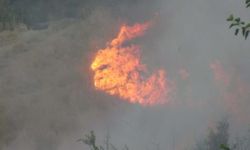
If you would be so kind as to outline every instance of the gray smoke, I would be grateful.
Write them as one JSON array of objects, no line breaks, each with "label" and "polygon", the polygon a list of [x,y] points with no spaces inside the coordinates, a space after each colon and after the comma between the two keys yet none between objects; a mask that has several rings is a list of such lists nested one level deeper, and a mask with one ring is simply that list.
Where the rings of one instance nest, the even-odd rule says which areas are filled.
[{"label": "gray smoke", "polygon": [[[228,0],[202,0],[178,1],[174,0],[150,1],[137,1],[117,2],[113,5],[98,5],[98,3],[92,3],[93,9],[84,17],[57,19],[50,19],[48,29],[40,30],[32,30],[20,29],[13,31],[5,31],[0,33],[0,102],[2,113],[0,124],[1,142],[4,150],[65,150],[70,149],[78,150],[86,148],[82,143],[76,142],[91,130],[95,130],[99,143],[103,144],[107,131],[111,136],[111,142],[120,147],[126,144],[133,149],[157,149],[157,144],[162,149],[180,149],[191,148],[197,139],[204,135],[209,127],[214,126],[215,122],[225,116],[229,116],[231,125],[230,132],[242,133],[250,122],[249,113],[250,108],[248,87],[240,96],[238,91],[238,78],[246,85],[250,84],[250,68],[248,64],[250,59],[249,42],[233,35],[233,31],[228,29],[226,19],[231,12],[249,20],[249,17],[244,9],[244,3]],[[151,20],[157,12],[159,14],[154,24],[144,36],[135,41],[142,46],[142,61],[149,66],[150,70],[161,68],[166,69],[168,79],[173,82],[176,87],[172,94],[169,104],[162,106],[146,107],[130,104],[116,97],[112,97],[94,89],[92,81],[92,75],[89,66],[97,49],[104,47],[107,41],[111,40],[117,33],[121,24],[125,22],[129,24]],[[225,87],[221,83],[216,84],[213,71],[209,66],[217,60],[221,61],[226,73],[230,75],[230,87]],[[231,102],[224,99],[223,94],[230,92],[234,90],[236,95],[231,108]],[[190,76],[185,80],[181,79],[179,71],[184,68]],[[223,91],[219,87],[223,86]]]}]

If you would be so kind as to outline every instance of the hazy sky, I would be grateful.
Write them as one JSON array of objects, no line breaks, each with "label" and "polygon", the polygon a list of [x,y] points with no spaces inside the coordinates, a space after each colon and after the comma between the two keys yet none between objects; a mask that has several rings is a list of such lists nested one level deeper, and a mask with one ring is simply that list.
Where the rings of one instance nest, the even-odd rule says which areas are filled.
[{"label": "hazy sky", "polygon": [[[250,123],[250,75],[250,49],[249,40],[234,36],[233,30],[229,30],[226,18],[232,13],[246,20],[250,19],[243,1],[227,0],[170,0],[154,1],[139,0],[134,2],[116,2],[115,7],[96,5],[91,14],[84,20],[72,19],[67,19],[59,21],[51,21],[49,29],[37,31],[25,31],[16,33],[0,32],[0,87],[1,103],[4,107],[5,113],[8,119],[8,134],[11,138],[9,144],[5,146],[3,150],[79,150],[87,147],[76,141],[91,130],[95,130],[98,137],[98,141],[101,145],[108,130],[114,144],[120,147],[126,144],[133,149],[156,149],[158,143],[161,149],[174,149],[179,150],[192,147],[196,140],[203,136],[209,127],[213,128],[216,122],[227,115],[232,126],[229,131],[241,134]],[[169,104],[152,107],[146,107],[130,104],[116,97],[112,97],[94,89],[92,81],[92,72],[88,69],[96,51],[100,48],[104,48],[107,41],[111,40],[117,33],[121,24],[125,22],[129,24],[146,21],[155,19],[155,24],[148,30],[144,36],[134,41],[141,45],[142,49],[141,53],[143,62],[152,70],[162,68],[166,70],[168,79],[172,84],[172,92]]]}]

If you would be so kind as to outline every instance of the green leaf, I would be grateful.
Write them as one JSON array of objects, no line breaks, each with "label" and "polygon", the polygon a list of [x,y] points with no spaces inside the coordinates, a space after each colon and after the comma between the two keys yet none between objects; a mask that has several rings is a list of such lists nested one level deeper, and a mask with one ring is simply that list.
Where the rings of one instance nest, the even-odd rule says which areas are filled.
[{"label": "green leaf", "polygon": [[249,28],[250,27],[250,23],[248,23],[245,27],[245,28]]},{"label": "green leaf", "polygon": [[249,34],[249,29],[247,32],[246,30],[245,37],[245,41],[247,39]]},{"label": "green leaf", "polygon": [[246,28],[244,27],[242,27],[242,35],[245,36],[245,34]]},{"label": "green leaf", "polygon": [[232,13],[227,19],[227,21],[232,21],[234,18]]},{"label": "green leaf", "polygon": [[238,23],[240,22],[240,18],[239,17],[234,20]]},{"label": "green leaf", "polygon": [[250,0],[246,0],[245,2],[246,4],[250,3]]},{"label": "green leaf", "polygon": [[247,4],[246,8],[250,7],[250,3],[248,4]]},{"label": "green leaf", "polygon": [[239,32],[239,29],[236,29],[235,32],[236,37],[237,36]]},{"label": "green leaf", "polygon": [[238,25],[237,23],[232,23],[229,28],[233,28],[231,27]]},{"label": "green leaf", "polygon": [[221,144],[220,147],[222,150],[230,150],[230,148],[223,144]]}]

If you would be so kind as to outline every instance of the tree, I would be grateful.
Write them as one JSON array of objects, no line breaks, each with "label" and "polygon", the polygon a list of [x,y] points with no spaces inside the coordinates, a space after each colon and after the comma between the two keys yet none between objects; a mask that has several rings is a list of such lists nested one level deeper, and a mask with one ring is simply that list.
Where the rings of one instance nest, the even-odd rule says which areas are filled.
[{"label": "tree", "polygon": [[224,119],[220,121],[219,121],[215,129],[209,129],[209,132],[207,136],[204,140],[198,141],[196,145],[195,150],[220,150],[222,145],[228,145],[229,135],[228,131],[229,129],[229,124],[227,120],[228,119]]},{"label": "tree", "polygon": [[12,30],[17,22],[17,16],[14,11],[12,7],[10,7],[9,1],[5,0],[0,0],[0,31],[3,30],[10,29]]},{"label": "tree", "polygon": [[235,138],[233,145],[234,149],[237,150],[249,150],[250,146],[250,129],[246,134],[245,136]]},{"label": "tree", "polygon": [[221,144],[228,145],[229,135],[228,133],[229,125],[228,121],[226,119],[221,121],[217,124],[216,131],[215,131],[211,129],[210,130],[207,141],[208,147],[209,150],[215,150],[220,148]]},{"label": "tree", "polygon": [[[85,134],[85,138],[82,138],[77,140],[78,142],[82,142],[87,145],[89,146],[90,150],[105,150],[105,148],[102,146],[100,145],[99,147],[96,143],[96,137],[94,131],[90,131],[90,133],[86,135]],[[109,135],[105,138],[107,138],[105,142],[106,145],[106,150],[118,150],[118,147],[117,149],[114,145],[109,142],[109,137],[110,139]],[[129,150],[128,146],[126,144],[122,150]]]},{"label": "tree", "polygon": [[[239,17],[235,17],[232,13],[227,19],[228,22],[230,22],[230,24],[229,28],[233,28],[234,26],[235,30],[235,36],[236,34],[236,37],[241,30],[242,36],[246,39],[247,39],[250,31],[250,23],[246,23],[245,21],[241,21],[243,20]],[[245,0],[246,8],[250,7],[250,0]]]},{"label": "tree", "polygon": [[85,135],[85,137],[86,138],[77,140],[80,141],[89,146],[91,150],[103,150],[105,149],[101,146],[98,147],[96,144],[96,137],[93,130],[92,132],[91,130],[90,134]]}]

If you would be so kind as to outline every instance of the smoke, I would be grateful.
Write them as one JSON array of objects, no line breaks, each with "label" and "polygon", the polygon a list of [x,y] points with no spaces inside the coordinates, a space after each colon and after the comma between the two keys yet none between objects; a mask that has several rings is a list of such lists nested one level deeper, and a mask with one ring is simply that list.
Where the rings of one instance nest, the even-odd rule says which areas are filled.
[{"label": "smoke", "polygon": [[[120,147],[126,144],[133,149],[157,149],[157,144],[162,149],[183,149],[192,146],[197,139],[206,132],[207,127],[226,115],[230,115],[231,132],[242,132],[250,122],[249,113],[249,100],[250,68],[248,64],[250,59],[249,42],[234,36],[231,30],[229,30],[225,19],[230,13],[234,12],[248,19],[240,2],[220,0],[203,0],[177,1],[173,0],[151,1],[141,0],[143,1],[124,1],[118,2],[111,1],[103,3],[91,2],[91,12],[80,8],[76,11],[88,11],[88,15],[73,17],[66,15],[67,19],[51,18],[48,29],[40,30],[18,30],[10,32],[7,31],[0,33],[0,92],[1,98],[0,103],[3,107],[5,127],[7,132],[1,132],[3,146],[3,150],[45,150],[53,150],[80,149],[85,148],[81,143],[75,142],[90,130],[96,130],[100,145],[108,130],[111,136],[111,142]],[[97,50],[104,47],[117,33],[121,24],[125,22],[129,24],[144,22],[156,16],[156,20],[154,25],[145,36],[135,41],[142,46],[142,59],[152,71],[156,68],[164,68],[167,72],[168,77],[175,86],[175,90],[172,91],[172,98],[168,105],[156,106],[147,108],[117,100],[117,98],[95,90],[92,81],[92,73],[89,67]],[[72,8],[66,8],[69,15]],[[88,1],[84,2],[88,6]]]}]

